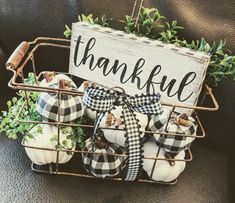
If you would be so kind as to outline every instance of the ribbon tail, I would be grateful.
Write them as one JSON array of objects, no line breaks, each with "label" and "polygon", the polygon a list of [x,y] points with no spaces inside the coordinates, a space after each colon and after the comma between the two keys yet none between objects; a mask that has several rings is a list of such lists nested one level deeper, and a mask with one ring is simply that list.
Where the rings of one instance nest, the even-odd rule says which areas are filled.
[{"label": "ribbon tail", "polygon": [[[101,121],[105,114],[105,112],[103,112],[99,114],[99,117],[98,115],[95,121],[93,134],[92,139],[92,152],[94,152],[95,143],[96,135],[97,130]],[[91,161],[93,158],[93,153],[91,153]],[[91,165],[91,162],[90,163]]]},{"label": "ribbon tail", "polygon": [[101,121],[105,115],[106,112],[101,112],[97,117],[95,121],[93,135],[93,139],[95,137],[97,130]]},{"label": "ribbon tail", "polygon": [[124,123],[125,123],[126,136],[126,140],[127,160],[127,166],[126,170],[125,177],[124,179],[128,181],[133,181],[137,179],[140,171],[142,167],[142,156],[140,132],[140,127],[136,118],[136,116],[133,111],[129,109],[129,107],[125,104],[122,111]]}]

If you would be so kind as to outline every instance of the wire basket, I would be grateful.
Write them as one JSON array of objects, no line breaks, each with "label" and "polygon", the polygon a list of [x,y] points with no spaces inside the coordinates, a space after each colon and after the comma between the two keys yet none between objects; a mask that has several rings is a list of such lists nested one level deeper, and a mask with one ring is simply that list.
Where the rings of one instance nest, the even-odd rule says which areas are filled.
[{"label": "wire basket", "polygon": [[[42,76],[47,70],[37,73],[37,66],[35,62],[35,54],[39,47],[53,47],[57,49],[64,49],[69,52],[70,46],[70,40],[55,38],[38,37],[33,42],[22,42],[16,49],[10,57],[6,64],[6,68],[14,74],[7,85],[12,89],[25,91],[26,100],[16,118],[19,123],[44,124],[54,125],[58,126],[58,145],[60,138],[60,128],[63,126],[79,127],[93,129],[95,125],[88,125],[73,123],[65,123],[60,121],[59,118],[57,122],[45,121],[33,121],[20,118],[21,113],[24,108],[27,108],[28,102],[27,92],[42,92],[55,93],[58,97],[58,101],[60,104],[61,94],[76,95],[83,96],[83,93],[72,90],[65,90],[60,88],[44,87],[26,84],[24,82],[24,74],[31,68],[34,75],[35,81],[37,85]],[[57,159],[56,164],[48,164],[48,166],[40,167],[32,163],[31,166],[32,170],[39,173],[62,175],[67,175],[91,178],[97,178],[94,176],[90,175],[83,170],[73,168],[67,169],[63,166],[58,163],[59,157],[59,152],[72,152],[74,157],[81,157],[81,153],[96,153],[94,152],[90,152],[77,148],[74,150],[45,148],[32,146],[27,145],[23,137],[22,144],[25,148],[37,149],[38,150],[55,151],[57,154]],[[214,107],[194,106],[180,104],[162,103],[162,106],[166,106],[171,107],[171,113],[177,108],[192,109],[194,114],[192,114],[198,125],[197,134],[193,136],[196,138],[205,138],[205,132],[198,116],[198,112],[201,110],[208,111],[216,111],[219,107],[210,87],[206,85],[205,86],[201,102],[202,104],[206,96],[209,96]],[[144,159],[156,160],[154,164],[157,164],[157,160],[178,161],[184,161],[188,162],[192,160],[193,157],[190,149],[185,150],[185,159],[177,159],[169,157],[161,158],[155,156],[151,157],[144,157]],[[160,182],[151,180],[143,175],[144,176],[135,181],[139,182],[158,183],[171,185],[176,184],[177,180],[169,182]],[[188,135],[166,132],[142,131],[151,135],[157,134],[177,136],[192,137],[192,135]],[[127,157],[127,154],[123,153],[124,154],[113,154],[113,156]],[[107,179],[117,180],[121,181],[123,177],[108,178]],[[72,78],[76,77],[66,73],[63,73]],[[98,127],[101,129],[106,129],[103,127]],[[112,129],[116,131],[121,129]],[[57,114],[60,114],[59,109]]]}]

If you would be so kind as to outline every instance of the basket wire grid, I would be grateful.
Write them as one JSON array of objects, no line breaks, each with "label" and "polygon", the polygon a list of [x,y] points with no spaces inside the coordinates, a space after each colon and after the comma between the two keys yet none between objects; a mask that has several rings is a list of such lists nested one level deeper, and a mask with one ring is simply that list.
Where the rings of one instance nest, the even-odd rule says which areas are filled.
[{"label": "basket wire grid", "polygon": [[[61,126],[66,126],[88,128],[92,129],[95,125],[89,125],[73,123],[65,123],[60,121],[60,108],[58,108],[58,122],[40,121],[34,121],[20,118],[20,116],[24,108],[29,108],[28,99],[28,92],[32,91],[37,92],[42,92],[55,93],[58,98],[58,106],[60,106],[61,94],[78,95],[83,97],[83,92],[77,92],[73,90],[67,90],[59,88],[43,87],[36,85],[24,84],[24,70],[30,62],[36,83],[38,85],[39,80],[46,71],[42,71],[37,76],[35,58],[35,53],[39,47],[52,47],[66,49],[69,51],[70,47],[70,40],[55,38],[39,37],[31,42],[22,42],[16,49],[10,57],[6,64],[6,68],[11,71],[13,75],[7,85],[12,89],[25,91],[25,101],[17,115],[16,119],[19,123],[44,124],[54,125],[58,126],[58,131],[57,133],[58,137],[57,144],[60,144],[60,130]],[[205,85],[205,91],[201,100],[201,104],[208,94],[213,104],[213,107],[208,107],[192,105],[176,104],[161,102],[162,106],[166,106],[171,107],[171,112],[168,119],[167,126],[169,122],[171,113],[177,108],[192,109],[193,111],[193,115],[198,125],[197,135],[187,135],[169,132],[164,132],[142,131],[144,133],[148,133],[149,135],[160,134],[163,136],[171,135],[172,136],[177,136],[201,138],[205,137],[205,132],[197,114],[200,110],[209,111],[216,111],[219,107],[217,102],[212,92],[212,89]],[[32,162],[31,167],[34,172],[62,175],[68,175],[84,177],[95,178],[97,177],[85,173],[62,171],[59,164],[59,152],[69,152],[74,154],[90,153],[97,154],[97,152],[90,152],[79,149],[72,150],[66,149],[57,149],[37,147],[26,145],[24,137],[22,140],[22,145],[27,148],[31,148],[37,150],[45,150],[58,152],[55,167],[52,167],[52,164],[48,164],[50,170],[38,169]],[[158,160],[177,161],[191,161],[193,157],[190,149],[185,150],[186,154],[185,159],[163,158],[158,157],[161,147],[160,145],[156,156],[152,157],[144,157],[144,159],[150,159],[155,160],[152,169],[151,177],[153,175],[153,171]],[[177,179],[171,182],[160,182],[144,178],[136,180],[138,182],[159,183],[172,185],[177,183]],[[126,157],[126,154],[115,154],[101,153],[103,154],[115,156]],[[122,130],[122,129],[99,127],[100,129],[117,130]],[[106,178],[104,179],[120,180],[124,180],[120,177],[116,177],[112,178]],[[64,73],[72,78],[73,76],[67,73]]]}]

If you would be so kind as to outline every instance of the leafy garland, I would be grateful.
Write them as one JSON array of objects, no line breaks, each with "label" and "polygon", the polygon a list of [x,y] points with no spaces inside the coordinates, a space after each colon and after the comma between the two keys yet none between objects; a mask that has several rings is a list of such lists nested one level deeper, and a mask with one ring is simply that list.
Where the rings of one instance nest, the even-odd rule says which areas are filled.
[{"label": "leafy garland", "polygon": [[[160,14],[157,9],[153,8],[142,8],[142,9],[136,26],[135,27],[136,18],[126,15],[124,20],[120,20],[124,25],[124,30],[128,33],[132,33],[140,36],[144,36],[149,38],[158,40],[162,41],[166,43],[170,43],[174,44],[178,46],[190,48],[196,50],[205,52],[211,55],[211,59],[209,65],[205,81],[208,85],[213,86],[217,86],[220,81],[224,78],[230,78],[235,81],[235,56],[231,55],[231,51],[230,51],[225,48],[226,40],[221,40],[218,42],[214,42],[210,45],[203,37],[199,40],[194,40],[189,43],[187,40],[181,38],[177,35],[179,30],[183,29],[183,27],[177,25],[177,21],[167,22],[165,17]],[[82,21],[87,22],[94,24],[99,24],[102,26],[109,27],[111,19],[105,16],[94,18],[92,14],[86,16],[82,14],[78,16],[78,22]],[[71,30],[67,24],[64,33],[65,37],[68,38],[71,36]]]}]

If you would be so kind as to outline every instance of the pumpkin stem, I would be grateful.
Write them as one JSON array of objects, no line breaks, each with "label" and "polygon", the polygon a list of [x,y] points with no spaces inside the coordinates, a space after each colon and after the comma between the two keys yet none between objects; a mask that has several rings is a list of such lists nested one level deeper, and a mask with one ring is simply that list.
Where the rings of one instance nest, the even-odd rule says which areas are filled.
[{"label": "pumpkin stem", "polygon": [[84,81],[83,84],[85,91],[87,89],[90,84],[91,84],[92,87],[96,87],[96,83],[94,82],[90,83],[89,81]]},{"label": "pumpkin stem", "polygon": [[47,72],[43,73],[43,76],[48,84],[50,82],[52,81],[54,76],[55,76],[55,72],[54,71],[52,72]]},{"label": "pumpkin stem", "polygon": [[71,81],[64,80],[60,80],[59,83],[59,88],[62,89],[67,89],[71,88]]},{"label": "pumpkin stem", "polygon": [[189,120],[187,115],[184,113],[185,114],[181,114],[180,116],[175,118],[174,120],[175,124],[183,126],[188,127],[192,124],[192,121]]},{"label": "pumpkin stem", "polygon": [[[165,154],[165,158],[170,159],[174,159],[177,154],[169,153],[171,152],[166,152]],[[170,166],[174,166],[175,165],[175,161],[173,160],[166,160],[169,162]]]},{"label": "pumpkin stem", "polygon": [[113,114],[112,113],[108,113],[107,117],[106,115],[106,119],[105,123],[107,126],[111,126],[112,124],[113,118]]}]

